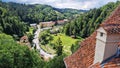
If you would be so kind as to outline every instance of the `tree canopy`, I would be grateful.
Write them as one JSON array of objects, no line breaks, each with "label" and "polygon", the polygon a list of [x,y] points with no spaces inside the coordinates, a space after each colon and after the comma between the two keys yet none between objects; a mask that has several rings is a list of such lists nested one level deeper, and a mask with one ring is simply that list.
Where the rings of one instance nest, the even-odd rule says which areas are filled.
[{"label": "tree canopy", "polygon": [[[37,23],[45,21],[53,21],[60,20],[66,18],[68,18],[70,16],[81,13],[81,12],[85,12],[84,11],[74,10],[76,9],[72,10],[74,9],[61,9],[65,11],[60,12],[56,7],[56,9],[50,6],[46,5],[36,4],[34,5],[22,4],[10,2],[6,3],[4,2],[0,2],[0,6],[3,8],[7,9],[7,11],[9,14],[8,15],[12,16],[16,16],[22,21],[29,23]],[[72,15],[70,15],[70,13],[71,11]],[[65,12],[68,11],[69,11],[69,12]]]},{"label": "tree canopy", "polygon": [[39,53],[35,52],[34,50],[30,50],[27,46],[23,45],[21,45],[15,42],[11,36],[4,34],[0,34],[0,67],[3,68],[42,68],[44,64],[44,61],[40,58]]},{"label": "tree canopy", "polygon": [[98,28],[99,24],[103,22],[111,13],[120,3],[119,1],[115,2],[117,3],[111,2],[105,5],[104,6],[97,9],[96,8],[94,9],[89,10],[91,11],[78,15],[80,16],[72,20],[67,24],[64,26],[64,31],[66,35],[75,35],[80,36],[84,38],[89,36],[90,34],[94,32],[94,30]]}]

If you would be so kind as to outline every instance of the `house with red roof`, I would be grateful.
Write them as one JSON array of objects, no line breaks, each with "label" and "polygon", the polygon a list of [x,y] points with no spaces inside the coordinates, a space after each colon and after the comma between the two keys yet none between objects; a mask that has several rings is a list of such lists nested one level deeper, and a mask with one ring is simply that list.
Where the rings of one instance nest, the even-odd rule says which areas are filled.
[{"label": "house with red roof", "polygon": [[50,21],[48,22],[40,22],[40,24],[41,28],[50,27],[54,26],[55,24],[55,22],[54,21]]},{"label": "house with red roof", "polygon": [[63,25],[67,23],[69,21],[66,19],[62,20],[60,20],[56,21],[57,25]]},{"label": "house with red roof", "polygon": [[81,43],[81,47],[73,54],[65,58],[64,60],[66,67],[67,68],[120,68],[120,6],[116,8],[112,13],[100,26],[92,35],[87,38]]},{"label": "house with red roof", "polygon": [[23,36],[20,38],[20,42],[23,43],[27,43],[28,41],[28,37],[27,36]]},{"label": "house with red roof", "polygon": [[20,44],[22,44],[30,46],[30,42],[29,41],[28,36],[22,36],[20,39]]}]

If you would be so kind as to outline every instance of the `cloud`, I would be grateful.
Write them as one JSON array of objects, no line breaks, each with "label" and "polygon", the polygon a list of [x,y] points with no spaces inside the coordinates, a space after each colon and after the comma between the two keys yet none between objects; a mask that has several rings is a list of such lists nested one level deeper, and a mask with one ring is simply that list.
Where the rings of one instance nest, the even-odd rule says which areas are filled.
[{"label": "cloud", "polygon": [[11,2],[23,3],[30,4],[45,4],[50,5],[54,7],[61,8],[67,8],[80,9],[86,9],[97,8],[108,3],[109,2],[115,2],[118,0],[4,0],[2,1]]}]

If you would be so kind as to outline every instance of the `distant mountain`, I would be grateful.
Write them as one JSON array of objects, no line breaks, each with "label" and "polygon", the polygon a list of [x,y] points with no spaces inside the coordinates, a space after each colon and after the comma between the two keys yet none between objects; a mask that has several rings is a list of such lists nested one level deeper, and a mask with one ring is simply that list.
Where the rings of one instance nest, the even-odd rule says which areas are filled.
[{"label": "distant mountain", "polygon": [[82,10],[74,9],[66,8],[62,9],[58,8],[53,8],[56,10],[62,13],[67,13],[78,14],[82,12],[87,12],[89,10]]},{"label": "distant mountain", "polygon": [[60,12],[66,16],[68,18],[77,14],[79,14],[89,11],[87,10],[82,10],[74,9],[66,8],[62,9],[58,8],[53,8],[56,10]]},{"label": "distant mountain", "polygon": [[22,21],[30,23],[34,23],[37,22],[38,23],[42,21],[51,21],[60,20],[65,18],[69,18],[69,17],[73,16],[82,12],[86,12],[86,10],[82,10],[70,9],[61,9],[52,7],[48,5],[36,4],[31,5],[29,4],[22,4],[10,2],[0,2],[0,7],[5,8],[9,14],[9,15],[14,16],[15,16],[19,17]]}]

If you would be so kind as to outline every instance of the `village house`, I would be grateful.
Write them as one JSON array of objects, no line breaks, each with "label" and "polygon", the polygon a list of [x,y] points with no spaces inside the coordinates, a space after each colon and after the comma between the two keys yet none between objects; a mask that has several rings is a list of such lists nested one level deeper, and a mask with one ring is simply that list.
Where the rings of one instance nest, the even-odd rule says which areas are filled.
[{"label": "village house", "polygon": [[20,42],[23,43],[27,43],[28,41],[28,37],[26,36],[24,36],[20,38]]},{"label": "village house", "polygon": [[20,39],[20,44],[24,44],[30,46],[29,40],[27,36],[22,36]]},{"label": "village house", "polygon": [[55,25],[62,25],[66,24],[68,20],[66,19],[62,20],[54,21],[44,22],[40,22],[41,29],[42,28],[49,27],[53,27]]},{"label": "village house", "polygon": [[66,57],[64,60],[66,67],[67,68],[120,68],[120,6],[110,15],[111,16],[107,18],[100,26],[91,36],[87,38],[82,42],[80,47],[75,53],[70,56]]},{"label": "village house", "polygon": [[40,24],[41,28],[50,27],[54,26],[55,24],[55,22],[51,21],[49,22],[40,22]]},{"label": "village house", "polygon": [[66,24],[68,20],[66,19],[62,20],[58,20],[57,23],[56,21],[57,25],[62,25]]}]

